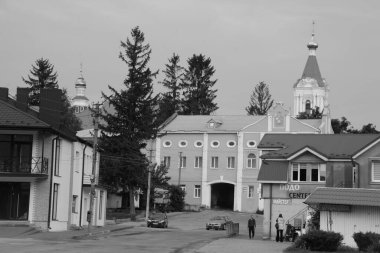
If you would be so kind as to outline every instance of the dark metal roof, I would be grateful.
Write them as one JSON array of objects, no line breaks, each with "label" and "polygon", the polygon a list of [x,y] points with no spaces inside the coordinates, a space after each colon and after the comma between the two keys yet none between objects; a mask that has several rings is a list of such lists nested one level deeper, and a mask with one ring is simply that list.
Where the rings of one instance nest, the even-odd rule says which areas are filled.
[{"label": "dark metal roof", "polygon": [[37,129],[44,128],[50,128],[50,126],[46,123],[37,118],[30,114],[21,110],[9,103],[2,100],[0,100],[0,127],[5,128],[39,128]]},{"label": "dark metal roof", "polygon": [[309,204],[339,204],[343,205],[364,206],[380,206],[380,189],[374,189],[352,188],[347,188],[319,187],[306,199],[304,203]]},{"label": "dark metal roof", "polygon": [[325,85],[325,84],[322,78],[318,64],[317,60],[315,55],[309,55],[308,59],[307,61],[302,75],[302,79],[307,78],[312,78],[316,80],[317,82],[319,87],[324,87]]},{"label": "dark metal roof", "polygon": [[258,148],[263,149],[269,149],[278,148],[280,149],[261,156],[262,159],[287,159],[305,148],[309,148],[329,159],[351,159],[351,157],[372,143],[380,138],[380,134],[266,134],[258,145]]},{"label": "dark metal roof", "polygon": [[262,166],[261,164],[260,170],[258,176],[258,181],[264,181],[279,182],[283,182],[288,180],[287,176],[288,168],[289,163],[286,161],[279,162],[275,161],[263,161]]}]

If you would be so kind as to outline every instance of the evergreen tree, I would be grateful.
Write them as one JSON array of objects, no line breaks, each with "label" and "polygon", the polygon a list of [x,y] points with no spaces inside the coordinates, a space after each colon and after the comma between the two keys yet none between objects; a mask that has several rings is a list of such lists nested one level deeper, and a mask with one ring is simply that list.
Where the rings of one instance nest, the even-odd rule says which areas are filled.
[{"label": "evergreen tree", "polygon": [[250,115],[266,115],[270,108],[272,107],[273,103],[273,99],[271,98],[271,94],[270,94],[268,85],[264,82],[260,82],[260,83],[256,85],[250,97],[250,99],[249,106],[245,108],[249,116]]},{"label": "evergreen tree", "polygon": [[182,78],[181,87],[183,91],[182,107],[183,107],[182,113],[186,115],[209,115],[218,109],[217,103],[213,102],[216,97],[217,90],[211,90],[217,81],[218,80],[212,80],[212,77],[215,72],[214,68],[211,64],[211,58],[206,58],[203,54],[197,55],[194,54],[187,62],[188,63],[188,67],[185,71],[184,77]]},{"label": "evergreen tree", "polygon": [[183,73],[184,68],[179,65],[180,60],[179,56],[173,53],[173,56],[169,60],[169,64],[165,64],[166,68],[163,72],[165,75],[165,79],[161,82],[169,91],[162,94],[159,105],[159,117],[158,122],[162,123],[173,114],[181,110],[181,104],[180,92],[181,90],[180,83]]},{"label": "evergreen tree", "polygon": [[108,160],[111,165],[106,171],[105,179],[115,187],[129,193],[130,198],[130,213],[133,219],[135,214],[134,197],[137,188],[144,186],[146,179],[144,176],[148,167],[148,163],[146,157],[141,150],[145,148],[147,140],[153,139],[157,132],[157,121],[156,121],[158,101],[158,96],[153,96],[153,80],[158,72],[152,72],[148,67],[151,51],[149,44],[144,44],[144,34],[138,27],[134,27],[131,32],[131,41],[128,37],[126,42],[121,42],[122,51],[118,57],[127,64],[128,74],[124,81],[125,89],[117,91],[109,85],[112,94],[111,96],[103,95],[115,112],[111,114],[106,112],[101,116],[104,120],[106,124],[100,126],[102,131],[100,144],[105,153],[111,156],[124,157],[124,159]]},{"label": "evergreen tree", "polygon": [[40,90],[44,88],[58,88],[57,73],[58,72],[54,72],[54,65],[51,64],[48,59],[41,58],[36,60],[35,65],[36,66],[32,65],[32,69],[30,70],[30,74],[27,79],[22,78],[24,82],[30,86],[29,104],[33,106],[39,106],[39,98]]},{"label": "evergreen tree", "polygon": [[[24,82],[30,86],[29,101],[29,105],[34,106],[39,106],[40,102],[40,89],[48,89],[59,88],[57,77],[58,77],[57,72],[54,71],[54,65],[51,64],[48,59],[41,58],[36,60],[34,67],[32,64],[32,70],[30,70],[30,75],[28,75],[28,79],[22,78]],[[75,111],[73,107],[71,107],[70,101],[67,94],[67,90],[63,88],[61,102],[63,105],[63,110],[62,114],[61,125],[63,130],[67,129],[73,132],[81,130],[81,122],[75,115]]]}]

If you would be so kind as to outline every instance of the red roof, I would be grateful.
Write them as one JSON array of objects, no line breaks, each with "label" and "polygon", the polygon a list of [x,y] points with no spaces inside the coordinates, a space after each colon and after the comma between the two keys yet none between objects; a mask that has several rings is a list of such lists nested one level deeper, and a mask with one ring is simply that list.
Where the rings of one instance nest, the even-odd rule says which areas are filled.
[{"label": "red roof", "polygon": [[346,188],[324,187],[319,187],[306,199],[304,203],[309,204],[339,204],[343,205],[364,206],[380,206],[380,189],[374,189],[352,188]]}]

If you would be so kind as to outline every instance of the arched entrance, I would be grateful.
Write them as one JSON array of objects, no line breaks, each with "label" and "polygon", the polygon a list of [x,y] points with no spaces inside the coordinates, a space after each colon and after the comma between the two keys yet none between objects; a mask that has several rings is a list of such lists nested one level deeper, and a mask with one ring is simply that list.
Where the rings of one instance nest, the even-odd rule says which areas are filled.
[{"label": "arched entrance", "polygon": [[225,183],[215,183],[211,185],[211,208],[224,209],[226,209],[233,210],[234,204],[234,186],[233,184]]}]

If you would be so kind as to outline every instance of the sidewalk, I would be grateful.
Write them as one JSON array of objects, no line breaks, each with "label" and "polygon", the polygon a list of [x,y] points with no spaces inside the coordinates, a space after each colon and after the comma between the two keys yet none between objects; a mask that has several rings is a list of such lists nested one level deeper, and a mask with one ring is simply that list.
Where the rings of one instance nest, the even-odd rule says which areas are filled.
[{"label": "sidewalk", "polygon": [[198,253],[245,253],[250,252],[255,253],[253,252],[264,253],[281,253],[287,247],[292,244],[289,242],[278,243],[274,241],[265,240],[261,240],[261,237],[254,240],[250,240],[241,236],[233,238],[225,238],[216,240],[202,247],[195,252]]}]

